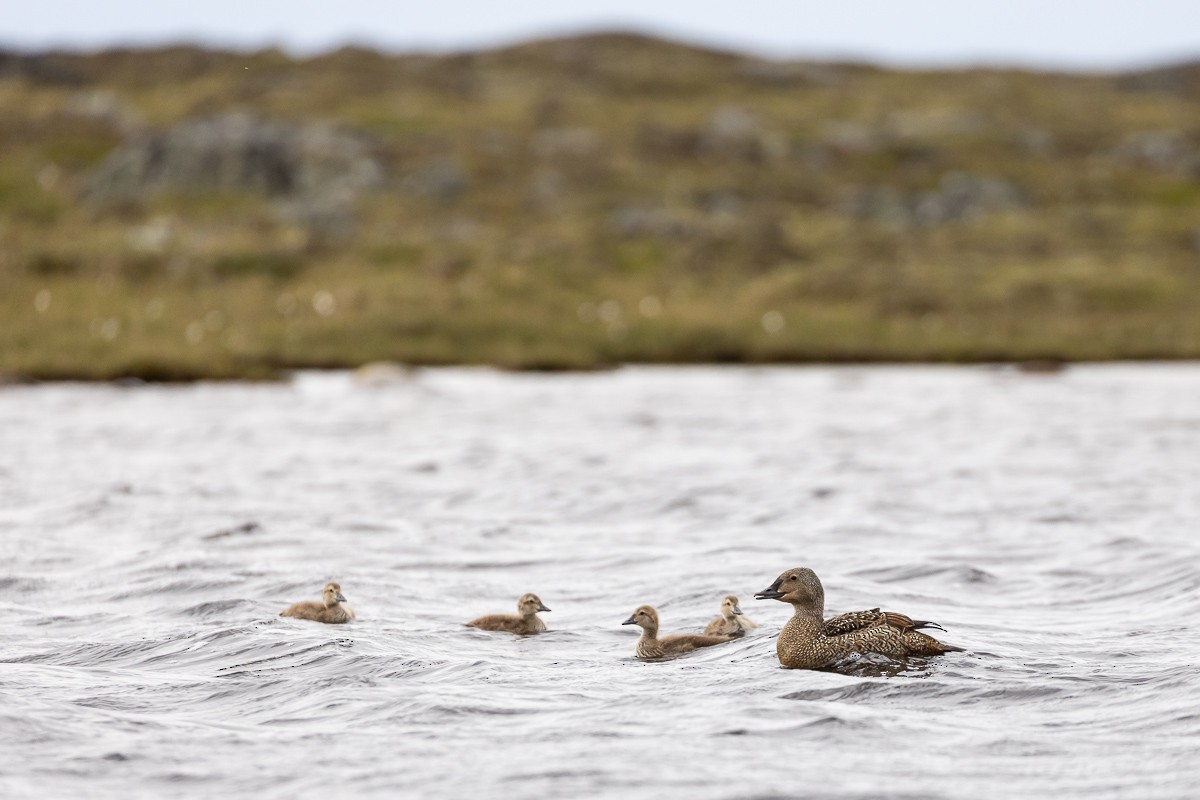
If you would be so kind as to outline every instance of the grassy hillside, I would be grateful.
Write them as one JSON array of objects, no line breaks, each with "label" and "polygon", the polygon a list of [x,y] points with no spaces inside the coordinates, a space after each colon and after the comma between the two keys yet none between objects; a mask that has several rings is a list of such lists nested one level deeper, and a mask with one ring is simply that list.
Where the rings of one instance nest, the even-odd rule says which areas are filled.
[{"label": "grassy hillside", "polygon": [[[1086,76],[1007,71],[901,72],[859,65],[769,62],[627,35],[599,35],[447,57],[395,56],[349,49],[302,61],[274,51],[246,54],[193,49],[0,55],[0,374],[44,378],[268,376],[294,366],[350,366],[382,358],[414,363],[491,363],[517,368],[585,368],[620,362],[1104,359],[1200,357],[1200,64],[1126,75]],[[214,120],[257,131],[239,162],[189,150]]]}]

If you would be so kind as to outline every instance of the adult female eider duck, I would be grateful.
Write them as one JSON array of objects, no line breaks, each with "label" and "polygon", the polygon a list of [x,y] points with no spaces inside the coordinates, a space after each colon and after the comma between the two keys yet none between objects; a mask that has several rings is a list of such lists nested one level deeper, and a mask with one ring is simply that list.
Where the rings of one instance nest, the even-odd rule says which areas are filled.
[{"label": "adult female eider duck", "polygon": [[705,629],[704,634],[709,635],[740,636],[751,629],[757,628],[757,624],[743,614],[737,596],[729,595],[723,599],[720,609],[720,615],[712,620]]},{"label": "adult female eider duck", "polygon": [[656,610],[647,604],[636,609],[630,617],[621,624],[626,625],[637,625],[642,628],[642,634],[636,646],[636,656],[645,659],[655,659],[689,652],[699,648],[717,645],[732,641],[731,637],[723,636],[677,634],[658,638],[659,618]]},{"label": "adult female eider duck", "polygon": [[542,603],[538,596],[532,593],[526,593],[517,602],[518,615],[499,614],[484,616],[466,623],[467,626],[474,627],[482,630],[508,632],[520,635],[530,635],[539,633],[547,630],[545,623],[537,616],[538,612],[550,612],[551,610]]},{"label": "adult female eider duck", "polygon": [[338,583],[330,582],[325,585],[322,596],[322,602],[306,601],[293,604],[281,613],[280,616],[297,618],[331,624],[338,624],[347,623],[355,619],[355,614],[351,608],[343,604],[346,600]]},{"label": "adult female eider duck", "polygon": [[824,592],[821,582],[810,568],[796,568],[783,573],[766,589],[755,594],[755,599],[773,599],[792,604],[794,611],[778,637],[777,652],[780,663],[786,668],[819,669],[853,654],[879,654],[894,658],[941,655],[963,649],[939,641],[917,630],[923,628],[945,629],[933,622],[914,620],[904,615],[875,609],[848,613],[824,620]]}]

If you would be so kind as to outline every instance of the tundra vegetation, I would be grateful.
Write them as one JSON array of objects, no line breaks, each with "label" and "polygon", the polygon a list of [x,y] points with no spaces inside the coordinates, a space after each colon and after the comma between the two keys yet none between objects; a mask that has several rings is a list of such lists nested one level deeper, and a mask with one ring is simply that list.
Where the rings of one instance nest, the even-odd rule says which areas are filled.
[{"label": "tundra vegetation", "polygon": [[353,48],[301,60],[273,50],[240,54],[189,47],[95,52],[0,53],[0,375],[37,379],[270,377],[295,367],[347,367],[381,359],[420,364],[491,364],[520,369],[579,369],[631,362],[993,361],[1194,358],[1200,355],[1200,63],[1105,76],[1010,70],[902,71],[848,63],[775,62],[629,35],[587,36],[456,55],[389,55]]}]

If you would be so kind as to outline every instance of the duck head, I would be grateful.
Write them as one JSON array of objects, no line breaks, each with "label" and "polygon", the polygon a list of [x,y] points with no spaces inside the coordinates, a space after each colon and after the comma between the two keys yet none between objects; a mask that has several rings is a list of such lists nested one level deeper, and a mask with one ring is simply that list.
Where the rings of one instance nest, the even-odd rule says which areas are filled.
[{"label": "duck head", "polygon": [[325,585],[323,592],[323,602],[326,608],[330,608],[334,607],[347,600],[341,591],[340,584],[334,582],[330,582]]},{"label": "duck head", "polygon": [[519,600],[517,604],[518,611],[521,616],[532,616],[539,612],[550,612],[551,610],[542,603],[538,596],[532,593],[525,593]]},{"label": "duck head", "polygon": [[807,568],[794,568],[784,572],[767,588],[754,595],[756,599],[773,599],[799,606],[823,611],[824,597],[822,584],[813,571]]},{"label": "duck head", "polygon": [[736,596],[730,595],[724,598],[721,607],[721,614],[726,619],[733,619],[733,617],[742,615],[744,613],[740,608],[739,600]]},{"label": "duck head", "polygon": [[636,625],[642,628],[650,635],[654,636],[658,630],[659,621],[657,613],[655,609],[648,605],[643,605],[636,609],[630,617],[621,624],[624,625]]}]

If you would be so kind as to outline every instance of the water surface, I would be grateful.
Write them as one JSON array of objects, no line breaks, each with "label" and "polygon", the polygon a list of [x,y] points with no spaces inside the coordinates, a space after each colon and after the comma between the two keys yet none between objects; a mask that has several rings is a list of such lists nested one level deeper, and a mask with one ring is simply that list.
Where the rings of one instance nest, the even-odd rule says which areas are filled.
[{"label": "water surface", "polygon": [[[386,387],[357,386],[346,373],[302,374],[289,384],[168,387],[45,385],[0,390],[0,793],[3,797],[458,797],[477,792],[506,797],[1190,797],[1200,781],[1200,543],[1200,366],[1086,366],[1048,377],[987,368],[643,368],[584,375],[513,375],[481,370],[426,370]],[[788,607],[750,597],[787,567],[810,565],[824,579],[829,613],[879,606],[940,622],[967,652],[893,669],[863,663],[835,673],[780,670],[773,643]],[[729,592],[762,627],[745,640],[660,664],[633,660],[634,631],[619,624],[641,602],[658,606],[667,632],[700,630]],[[508,611],[522,592],[536,591],[551,609],[548,634],[527,638],[481,633],[460,624],[479,614]],[[287,603],[316,597],[327,579],[339,580],[361,620],[347,627],[278,618]]]}]

